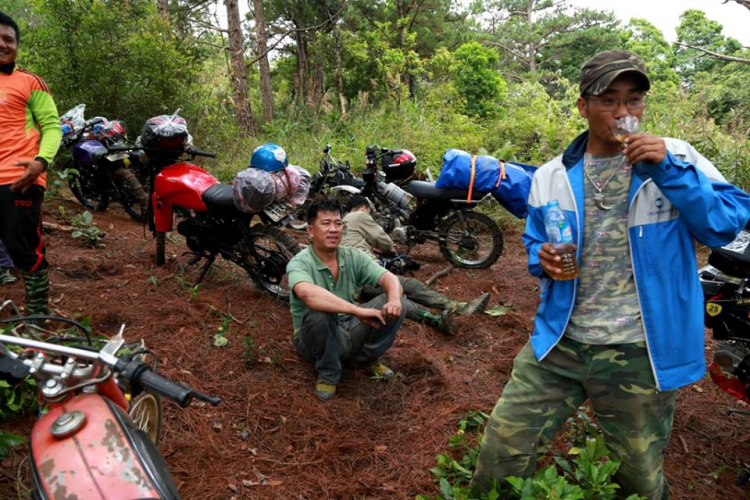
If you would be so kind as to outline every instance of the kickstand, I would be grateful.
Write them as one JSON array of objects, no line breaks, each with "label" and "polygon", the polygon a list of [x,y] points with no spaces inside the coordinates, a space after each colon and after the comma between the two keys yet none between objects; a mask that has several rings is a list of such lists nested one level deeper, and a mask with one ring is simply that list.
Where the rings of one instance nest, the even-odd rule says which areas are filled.
[{"label": "kickstand", "polygon": [[212,265],[215,261],[216,256],[215,254],[211,254],[206,257],[206,262],[203,266],[199,277],[194,286],[200,284],[207,274]]}]

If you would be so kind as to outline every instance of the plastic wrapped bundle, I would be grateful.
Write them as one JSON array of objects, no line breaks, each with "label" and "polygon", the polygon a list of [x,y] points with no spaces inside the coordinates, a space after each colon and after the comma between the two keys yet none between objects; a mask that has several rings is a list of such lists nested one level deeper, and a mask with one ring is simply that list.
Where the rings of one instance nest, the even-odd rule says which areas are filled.
[{"label": "plastic wrapped bundle", "polygon": [[492,192],[494,198],[510,212],[518,218],[524,218],[527,214],[527,201],[531,185],[531,180],[535,167],[518,163],[505,162],[490,156],[475,156],[472,168],[472,155],[464,151],[449,148],[443,155],[443,166],[435,187],[443,189],[472,189],[478,192]]},{"label": "plastic wrapped bundle", "polygon": [[274,202],[285,202],[293,206],[301,205],[305,200],[309,191],[310,181],[310,174],[301,167],[291,165],[282,171],[273,173],[254,168],[248,168],[238,173],[233,182],[233,194],[235,205],[239,210],[249,213],[256,213]]},{"label": "plastic wrapped bundle", "polygon": [[291,183],[297,186],[292,195],[286,202],[293,207],[297,207],[303,204],[306,200],[309,192],[311,181],[311,175],[307,170],[299,166],[291,165],[286,169],[289,173],[290,179],[295,179],[295,175],[299,177],[299,180],[295,180]]},{"label": "plastic wrapped bundle", "polygon": [[84,104],[79,104],[65,113],[60,118],[60,122],[62,130],[64,136],[71,134],[83,128],[85,124],[84,114],[86,105]]},{"label": "plastic wrapped bundle", "polygon": [[140,143],[144,148],[173,150],[182,150],[189,142],[189,136],[187,122],[176,113],[172,115],[162,115],[151,118],[145,124],[140,136]]},{"label": "plastic wrapped bundle", "polygon": [[92,135],[97,139],[101,141],[111,141],[115,142],[125,138],[125,129],[121,121],[115,120],[109,121],[105,119],[102,123],[96,124],[92,129]]}]

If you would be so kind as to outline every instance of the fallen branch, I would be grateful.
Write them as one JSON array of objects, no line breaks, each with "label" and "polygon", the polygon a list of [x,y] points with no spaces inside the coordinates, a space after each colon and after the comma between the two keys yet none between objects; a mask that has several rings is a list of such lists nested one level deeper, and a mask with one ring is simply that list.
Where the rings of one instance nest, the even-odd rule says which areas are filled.
[{"label": "fallen branch", "polygon": [[[42,225],[43,230],[47,232],[59,232],[70,233],[80,229],[73,226],[62,225],[50,222],[44,221],[43,220]],[[101,238],[106,236],[106,232],[102,231],[99,231],[98,234]]]},{"label": "fallen branch", "polygon": [[426,280],[425,283],[429,287],[433,282],[442,277],[449,275],[453,268],[454,268],[453,264],[449,264],[447,267],[440,271],[439,271]]}]

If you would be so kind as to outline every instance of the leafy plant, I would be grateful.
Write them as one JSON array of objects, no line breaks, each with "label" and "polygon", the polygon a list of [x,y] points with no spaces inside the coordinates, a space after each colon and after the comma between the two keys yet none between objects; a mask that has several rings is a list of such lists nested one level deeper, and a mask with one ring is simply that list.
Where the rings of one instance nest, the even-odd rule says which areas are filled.
[{"label": "leafy plant", "polygon": [[154,288],[157,288],[159,283],[158,277],[154,275],[150,275],[149,277],[149,281]]},{"label": "leafy plant", "polygon": [[37,398],[37,385],[34,379],[28,377],[17,384],[11,384],[4,380],[0,380],[0,419],[6,419],[18,414],[25,412],[32,412],[37,410],[39,406]]},{"label": "leafy plant", "polygon": [[11,433],[0,431],[0,459],[8,456],[9,449],[15,446],[22,444],[26,441],[23,437],[15,435]]},{"label": "leafy plant", "polygon": [[[528,500],[540,499],[569,500],[614,500],[619,486],[611,479],[620,466],[620,462],[609,459],[603,437],[599,434],[590,438],[587,433],[599,430],[585,412],[579,412],[576,419],[569,421],[572,430],[566,434],[575,441],[582,440],[582,445],[572,447],[567,454],[575,457],[571,462],[557,453],[554,457],[555,464],[542,468],[529,478],[510,477],[505,479],[506,485],[495,482],[488,493],[480,493],[472,489],[470,485],[480,448],[479,435],[488,417],[484,412],[471,411],[459,419],[458,431],[448,441],[449,452],[441,454],[436,458],[437,466],[430,470],[436,478],[440,492],[440,497],[417,495],[417,500],[496,500],[500,498]],[[637,495],[631,495],[625,500],[641,500]],[[454,458],[459,453],[461,458]]]},{"label": "leafy plant", "polygon": [[217,332],[214,336],[214,340],[213,344],[217,347],[224,347],[229,343],[229,339],[225,336],[229,331],[231,325],[232,319],[230,315],[222,313],[220,326],[217,328]]},{"label": "leafy plant", "polygon": [[255,344],[255,341],[252,335],[247,335],[243,340],[243,359],[246,366],[249,367],[254,366],[258,361],[258,357]]},{"label": "leafy plant", "polygon": [[48,172],[47,185],[52,196],[57,196],[65,184],[74,177],[80,175],[80,172],[74,168],[65,168],[61,170],[54,169],[50,172]]},{"label": "leafy plant", "polygon": [[101,248],[105,246],[101,241],[105,235],[102,232],[97,226],[93,224],[93,215],[88,211],[86,211],[81,214],[77,214],[73,217],[72,222],[73,225],[76,229],[70,234],[74,238],[82,238],[85,245],[91,248]]}]

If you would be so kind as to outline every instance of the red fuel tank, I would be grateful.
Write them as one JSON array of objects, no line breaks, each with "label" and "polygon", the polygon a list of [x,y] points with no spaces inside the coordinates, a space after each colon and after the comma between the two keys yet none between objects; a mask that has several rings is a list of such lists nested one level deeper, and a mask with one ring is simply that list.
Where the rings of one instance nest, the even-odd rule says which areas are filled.
[{"label": "red fuel tank", "polygon": [[202,200],[202,194],[210,187],[220,181],[203,169],[195,165],[187,163],[176,163],[166,167],[155,177],[153,198],[156,227],[157,231],[169,232],[172,228],[172,221],[173,207],[178,206],[197,211],[206,211],[207,208]]},{"label": "red fuel tank", "polygon": [[86,394],[55,407],[41,418],[32,430],[31,449],[33,457],[32,467],[37,484],[48,498],[77,498],[81,499],[98,498],[138,499],[147,498],[162,498],[142,466],[138,456],[110,408],[101,396],[94,394]]}]

